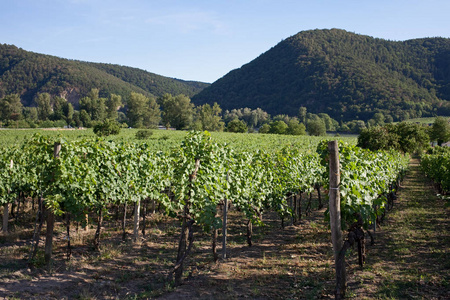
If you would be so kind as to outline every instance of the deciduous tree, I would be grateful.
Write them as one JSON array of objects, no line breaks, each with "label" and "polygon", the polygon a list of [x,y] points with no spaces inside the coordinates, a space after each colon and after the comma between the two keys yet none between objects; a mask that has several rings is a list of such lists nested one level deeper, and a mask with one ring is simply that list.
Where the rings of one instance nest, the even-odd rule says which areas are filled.
[{"label": "deciduous tree", "polygon": [[181,94],[176,96],[172,96],[171,94],[166,94],[158,99],[158,103],[161,105],[163,110],[162,115],[162,121],[165,127],[174,127],[176,130],[189,128],[192,122],[193,122],[194,106],[191,102],[190,98],[186,96]]},{"label": "deciduous tree", "polygon": [[430,139],[437,142],[439,146],[440,145],[445,142],[447,142],[450,138],[450,126],[448,122],[447,118],[441,117],[436,117],[430,131]]}]

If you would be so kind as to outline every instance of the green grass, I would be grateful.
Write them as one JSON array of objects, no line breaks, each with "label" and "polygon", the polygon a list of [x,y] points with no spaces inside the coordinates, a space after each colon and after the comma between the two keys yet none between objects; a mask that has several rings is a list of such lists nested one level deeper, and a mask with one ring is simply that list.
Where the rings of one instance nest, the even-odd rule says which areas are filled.
[{"label": "green grass", "polygon": [[[339,139],[351,144],[356,144],[357,136],[344,136],[340,137],[326,136],[321,137],[309,136],[297,136],[265,134],[232,133],[222,132],[210,132],[213,140],[222,144],[227,144],[238,151],[251,151],[259,149],[271,152],[286,146],[294,146],[306,151],[315,151],[318,143],[323,140]],[[59,130],[29,129],[2,129],[0,132],[0,146],[19,145],[37,133],[46,136],[62,136],[70,140],[96,137],[91,129]],[[135,136],[138,129],[122,129],[119,135],[113,136],[108,136],[105,140],[122,141],[148,142],[155,151],[166,151],[174,147],[178,147],[188,131],[177,131],[155,130],[149,139],[143,140],[137,140]]]},{"label": "green grass", "polygon": [[[417,162],[413,160],[408,173],[403,181],[393,210],[388,212],[385,222],[375,237],[375,246],[369,246],[366,264],[362,270],[357,270],[351,279],[349,293],[354,293],[358,299],[447,299],[449,295],[447,283],[450,279],[448,269],[450,262],[448,251],[449,239],[448,230],[449,226],[448,211],[444,206],[445,202],[437,197],[432,189],[429,181],[421,172]],[[364,280],[372,277],[374,280]]]},{"label": "green grass", "polygon": [[[435,117],[429,117],[425,118],[416,118],[405,120],[405,122],[415,123],[430,124],[434,123]],[[443,118],[450,119],[450,117],[445,117]]]}]

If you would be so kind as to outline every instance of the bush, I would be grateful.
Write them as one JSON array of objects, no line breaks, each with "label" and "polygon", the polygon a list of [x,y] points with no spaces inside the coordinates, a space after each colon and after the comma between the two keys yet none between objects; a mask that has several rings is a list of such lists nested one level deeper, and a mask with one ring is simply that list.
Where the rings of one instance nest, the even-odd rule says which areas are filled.
[{"label": "bush", "polygon": [[67,126],[67,124],[64,120],[50,121],[52,120],[46,120],[42,122],[39,125],[40,128],[51,128],[55,127],[64,128],[62,127]]},{"label": "bush", "polygon": [[359,147],[369,149],[373,151],[382,150],[391,150],[389,149],[400,151],[406,153],[420,153],[424,150],[426,150],[429,145],[429,138],[427,134],[427,128],[421,125],[412,123],[401,122],[396,124],[388,124],[384,126],[378,126],[367,129],[363,129],[359,135],[357,144]]},{"label": "bush", "polygon": [[248,130],[247,124],[243,121],[238,119],[233,119],[235,120],[230,121],[227,126],[226,129],[227,132],[235,132],[246,133]]},{"label": "bush", "polygon": [[270,125],[268,124],[263,124],[259,129],[259,131],[258,132],[262,134],[266,134],[269,133],[270,129]]},{"label": "bush", "polygon": [[153,131],[149,130],[138,130],[135,135],[135,138],[139,140],[142,140],[147,139],[151,136],[153,135]]},{"label": "bush", "polygon": [[95,125],[93,130],[96,135],[99,136],[103,136],[116,135],[120,133],[120,128],[121,130],[120,124],[118,123],[114,120],[109,119],[101,123],[99,123]]},{"label": "bush", "polygon": [[276,134],[285,134],[288,128],[288,126],[284,121],[280,120],[279,121],[275,121],[271,123],[270,124],[270,128],[269,133]]}]

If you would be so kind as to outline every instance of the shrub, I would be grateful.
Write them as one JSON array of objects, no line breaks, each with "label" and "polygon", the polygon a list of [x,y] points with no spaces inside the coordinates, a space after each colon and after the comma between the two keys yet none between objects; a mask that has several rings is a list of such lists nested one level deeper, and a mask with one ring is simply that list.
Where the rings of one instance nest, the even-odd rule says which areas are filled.
[{"label": "shrub", "polygon": [[138,130],[135,135],[135,138],[139,140],[142,140],[147,139],[151,136],[153,135],[153,131],[149,130]]},{"label": "shrub", "polygon": [[120,125],[114,120],[108,119],[102,123],[99,123],[95,125],[93,130],[96,135],[99,136],[103,136],[116,135],[120,133],[120,129],[121,129]]}]

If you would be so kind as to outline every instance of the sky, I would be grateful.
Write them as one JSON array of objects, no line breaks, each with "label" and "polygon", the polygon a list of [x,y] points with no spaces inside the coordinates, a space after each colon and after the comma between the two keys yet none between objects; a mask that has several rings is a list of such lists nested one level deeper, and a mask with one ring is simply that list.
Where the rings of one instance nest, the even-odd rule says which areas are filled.
[{"label": "sky", "polygon": [[427,37],[450,37],[450,0],[444,0],[275,0],[77,0],[0,0],[0,43],[14,45],[28,51],[77,60],[116,64],[134,67],[168,77],[212,83],[229,72],[251,61],[283,40],[304,30],[337,28],[360,34],[396,41]]}]

